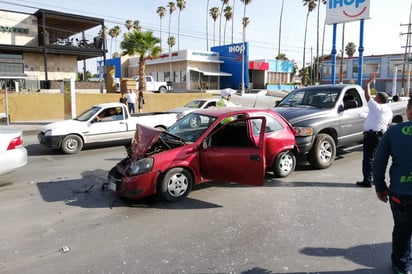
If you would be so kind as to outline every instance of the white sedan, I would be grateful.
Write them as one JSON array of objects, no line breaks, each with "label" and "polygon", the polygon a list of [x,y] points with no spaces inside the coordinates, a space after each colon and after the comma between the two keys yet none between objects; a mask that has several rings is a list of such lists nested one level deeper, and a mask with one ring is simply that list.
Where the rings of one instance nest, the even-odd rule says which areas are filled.
[{"label": "white sedan", "polygon": [[0,175],[8,173],[20,167],[26,165],[28,158],[27,151],[23,144],[22,130],[20,129],[0,127]]}]

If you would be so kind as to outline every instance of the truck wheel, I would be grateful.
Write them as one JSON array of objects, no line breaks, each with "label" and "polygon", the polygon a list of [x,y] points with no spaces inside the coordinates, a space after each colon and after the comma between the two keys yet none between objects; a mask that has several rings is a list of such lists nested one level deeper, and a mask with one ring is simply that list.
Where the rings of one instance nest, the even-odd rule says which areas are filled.
[{"label": "truck wheel", "polygon": [[159,93],[166,93],[167,92],[167,88],[163,86],[162,85],[159,89]]},{"label": "truck wheel", "polygon": [[199,127],[201,122],[200,117],[196,116],[194,116],[190,118],[189,122],[189,126],[192,128],[197,128]]},{"label": "truck wheel", "polygon": [[272,170],[276,177],[284,178],[291,174],[294,170],[296,166],[296,158],[294,154],[290,151],[284,151],[280,153],[279,153],[274,162],[272,168]]},{"label": "truck wheel", "polygon": [[169,202],[174,202],[182,199],[186,197],[190,191],[193,184],[193,180],[192,176],[189,171],[183,168],[177,167],[179,168],[173,168],[167,171],[161,180],[158,184],[157,192],[160,197]]},{"label": "truck wheel", "polygon": [[331,166],[335,159],[336,153],[336,147],[335,143],[333,139],[330,135],[326,134],[319,134],[316,138],[313,146],[307,157],[309,162],[314,168],[321,169],[325,169]]},{"label": "truck wheel", "polygon": [[82,149],[83,145],[83,141],[82,140],[79,136],[75,135],[69,135],[65,137],[64,138],[61,144],[61,149],[64,153],[69,154],[74,154],[78,152]]}]

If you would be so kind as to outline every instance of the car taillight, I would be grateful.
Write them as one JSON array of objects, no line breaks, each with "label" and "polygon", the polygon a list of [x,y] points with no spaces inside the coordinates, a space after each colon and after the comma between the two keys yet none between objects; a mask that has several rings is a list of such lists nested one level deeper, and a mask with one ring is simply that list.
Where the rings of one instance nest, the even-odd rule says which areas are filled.
[{"label": "car taillight", "polygon": [[21,136],[19,136],[14,138],[13,138],[10,142],[7,148],[7,150],[15,149],[15,148],[20,146],[23,145],[23,140]]}]

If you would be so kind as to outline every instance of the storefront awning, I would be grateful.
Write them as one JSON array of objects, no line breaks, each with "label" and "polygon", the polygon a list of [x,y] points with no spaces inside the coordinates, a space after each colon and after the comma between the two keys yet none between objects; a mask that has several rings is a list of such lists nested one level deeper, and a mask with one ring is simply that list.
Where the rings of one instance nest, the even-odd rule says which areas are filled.
[{"label": "storefront awning", "polygon": [[206,76],[232,76],[232,74],[230,73],[220,71],[216,70],[206,69],[190,68],[190,70],[199,72],[205,75]]},{"label": "storefront awning", "polygon": [[28,78],[27,74],[23,73],[12,73],[4,72],[0,72],[0,79],[11,79],[9,80],[17,79],[24,79]]}]

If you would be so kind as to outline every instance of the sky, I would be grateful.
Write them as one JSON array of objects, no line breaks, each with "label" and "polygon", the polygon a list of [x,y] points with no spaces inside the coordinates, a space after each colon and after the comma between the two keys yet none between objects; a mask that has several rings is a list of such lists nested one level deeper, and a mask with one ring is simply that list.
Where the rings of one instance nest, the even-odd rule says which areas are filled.
[{"label": "sky", "polygon": [[[0,0],[0,9],[22,12],[33,13],[38,9],[46,9],[100,18],[104,19],[107,27],[111,28],[116,25],[120,26],[124,34],[128,30],[123,26],[126,20],[139,20],[143,30],[153,31],[155,36],[163,39],[162,48],[168,51],[166,43],[170,21],[170,32],[176,39],[177,44],[171,50],[185,49],[207,50],[206,35],[206,26],[208,25],[209,48],[219,43],[219,19],[214,23],[210,16],[206,16],[207,0],[186,0],[186,8],[180,12],[180,33],[178,37],[178,24],[179,10],[174,11],[170,17],[167,6],[171,0],[132,0],[37,0],[25,1],[21,0],[5,1]],[[245,33],[245,39],[249,44],[249,59],[273,59],[277,56],[279,49],[279,30],[281,34],[280,45],[280,53],[285,54],[288,59],[295,61],[300,68],[302,67],[304,43],[304,34],[307,11],[302,0],[285,0],[284,3],[281,32],[279,28],[282,0],[252,0],[246,8],[246,15],[250,21]],[[404,53],[407,40],[408,24],[410,20],[411,0],[397,0],[393,1],[377,0],[370,0],[370,19],[364,21],[364,56],[398,53]],[[305,63],[316,57],[317,33],[317,9],[309,14],[307,35]],[[321,4],[319,16],[319,55],[322,55],[322,40],[324,41],[323,54],[330,54],[332,47],[332,25],[326,25],[324,39],[322,39],[326,9],[325,5]],[[234,19],[233,43],[242,43],[242,30],[241,19],[243,15],[243,3],[239,0],[228,0],[231,7],[235,2]],[[351,41],[359,47],[360,35],[360,22],[345,23],[344,45]],[[338,24],[336,45],[338,52],[342,49],[342,36],[343,24]],[[119,44],[122,34],[116,40],[108,43],[108,50],[112,52],[121,51]],[[166,7],[167,12],[163,18],[160,33],[160,18],[156,12],[158,6]],[[229,21],[226,30],[226,44],[231,44],[231,22]],[[216,6],[221,10],[222,0],[209,0],[209,9]],[[221,40],[223,45],[223,29],[225,20],[223,16],[222,21]],[[354,56],[359,56],[357,51]]]}]

